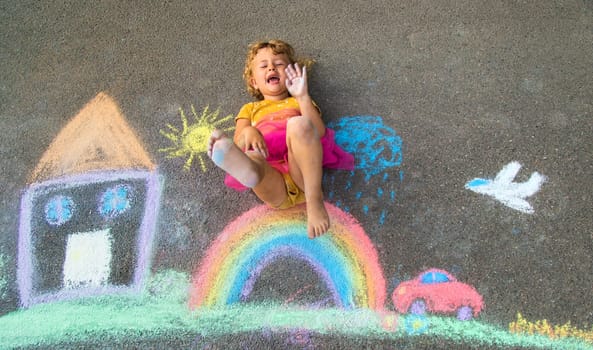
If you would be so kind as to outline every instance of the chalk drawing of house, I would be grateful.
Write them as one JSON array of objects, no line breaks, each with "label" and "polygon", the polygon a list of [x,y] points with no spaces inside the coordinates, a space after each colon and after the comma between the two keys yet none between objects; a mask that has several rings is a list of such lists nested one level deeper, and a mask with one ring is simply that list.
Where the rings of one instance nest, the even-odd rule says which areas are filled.
[{"label": "chalk drawing of house", "polygon": [[63,128],[50,145],[30,177],[22,196],[18,240],[18,258],[17,275],[21,306],[27,307],[33,304],[96,295],[139,292],[143,287],[149,271],[162,185],[162,181],[153,162],[129,125],[114,100],[104,93],[99,93]]}]

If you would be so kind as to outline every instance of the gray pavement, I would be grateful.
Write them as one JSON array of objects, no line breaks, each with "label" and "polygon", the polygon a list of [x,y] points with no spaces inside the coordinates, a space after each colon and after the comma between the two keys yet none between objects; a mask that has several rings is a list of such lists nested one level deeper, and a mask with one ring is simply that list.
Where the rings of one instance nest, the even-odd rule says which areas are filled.
[{"label": "gray pavement", "polygon": [[[150,262],[152,272],[171,269],[192,275],[210,245],[232,220],[260,205],[252,194],[233,192],[222,185],[223,174],[206,161],[204,170],[197,154],[189,170],[183,168],[190,154],[171,155],[171,140],[161,132],[174,125],[182,135],[180,107],[193,123],[192,104],[199,115],[205,107],[220,111],[219,118],[236,114],[241,106],[250,100],[241,78],[247,44],[256,40],[280,38],[290,42],[300,54],[316,59],[310,75],[311,94],[322,110],[326,122],[342,132],[346,140],[365,140],[369,145],[388,139],[364,117],[376,117],[382,129],[398,134],[401,161],[386,165],[369,156],[386,157],[384,149],[365,150],[362,144],[351,144],[360,166],[355,172],[329,172],[324,179],[327,201],[358,220],[375,247],[386,282],[388,297],[396,285],[431,267],[447,270],[482,294],[485,305],[479,320],[506,328],[521,313],[528,321],[544,320],[585,329],[593,323],[593,103],[593,2],[587,1],[348,1],[344,2],[224,1],[44,1],[0,1],[0,168],[2,172],[0,211],[0,274],[0,315],[17,309],[20,301],[17,271],[19,228],[23,221],[22,196],[30,184],[29,179],[52,142],[79,111],[101,91],[113,99],[157,169],[163,183]],[[253,294],[253,300],[289,300],[301,286],[313,286],[299,298],[311,303],[327,294],[315,274],[287,258],[263,275]],[[504,180],[495,176],[519,164],[521,169]],[[535,172],[546,178],[541,184],[527,182]],[[356,133],[342,120],[363,123]],[[510,183],[525,185],[525,196]],[[481,194],[479,186],[489,184],[490,192]],[[390,296],[384,305],[393,310]]]}]

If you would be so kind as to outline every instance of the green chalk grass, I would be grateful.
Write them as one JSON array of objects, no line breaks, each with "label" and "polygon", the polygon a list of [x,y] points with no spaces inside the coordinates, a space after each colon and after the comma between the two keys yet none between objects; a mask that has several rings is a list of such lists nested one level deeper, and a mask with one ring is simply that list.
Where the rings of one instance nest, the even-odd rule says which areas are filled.
[{"label": "green chalk grass", "polygon": [[381,314],[369,309],[346,310],[334,308],[316,309],[275,304],[237,304],[224,307],[190,310],[185,299],[188,283],[184,276],[169,272],[169,276],[157,275],[158,285],[168,284],[168,288],[157,288],[154,283],[149,285],[146,292],[139,296],[107,296],[47,304],[41,304],[0,316],[0,348],[5,349],[28,347],[46,348],[59,344],[94,342],[101,338],[107,346],[109,341],[139,341],[176,336],[197,336],[215,339],[220,337],[251,332],[282,332],[293,329],[303,329],[323,335],[385,340],[407,338],[419,336],[446,340],[454,343],[501,348],[593,349],[593,345],[576,338],[553,339],[539,335],[514,334],[500,327],[487,324],[478,320],[460,321],[453,317],[401,315],[393,313]]}]

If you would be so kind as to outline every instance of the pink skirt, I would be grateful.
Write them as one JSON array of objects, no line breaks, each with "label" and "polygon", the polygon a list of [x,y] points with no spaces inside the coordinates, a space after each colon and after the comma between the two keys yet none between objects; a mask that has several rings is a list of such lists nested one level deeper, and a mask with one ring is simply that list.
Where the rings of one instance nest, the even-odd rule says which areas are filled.
[{"label": "pink skirt", "polygon": [[[335,131],[327,127],[325,134],[320,140],[322,145],[323,155],[322,165],[324,168],[350,170],[354,170],[354,156],[345,151],[335,143]],[[288,173],[288,160],[287,162],[288,149],[286,143],[286,130],[277,130],[267,133],[264,137],[268,149],[269,155],[267,159],[268,164],[282,173]],[[224,182],[227,186],[238,191],[244,191],[249,189],[243,185],[233,177],[228,174],[225,177]]]}]

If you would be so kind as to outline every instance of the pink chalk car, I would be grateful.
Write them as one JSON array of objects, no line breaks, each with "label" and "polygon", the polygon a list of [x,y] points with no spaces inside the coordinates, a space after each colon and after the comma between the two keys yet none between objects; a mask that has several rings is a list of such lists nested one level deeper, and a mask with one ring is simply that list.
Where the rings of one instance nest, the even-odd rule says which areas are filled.
[{"label": "pink chalk car", "polygon": [[472,286],[457,281],[455,277],[443,270],[437,269],[430,269],[423,272],[414,279],[402,282],[396,287],[392,295],[392,300],[396,310],[401,313],[423,314],[427,312],[448,314],[456,313],[459,320],[468,320],[478,316],[482,309],[483,305],[483,298]]}]

